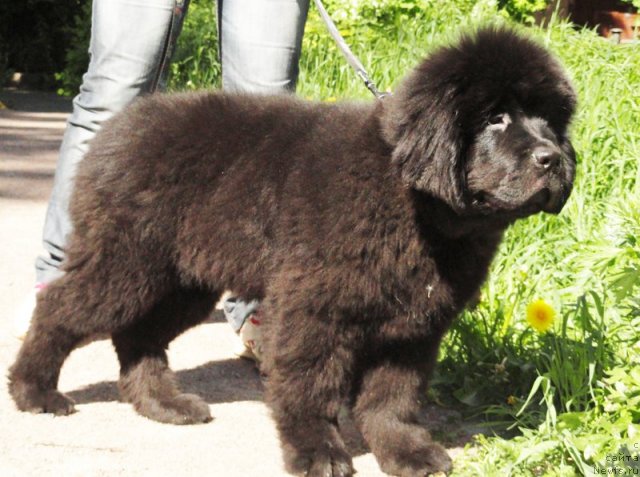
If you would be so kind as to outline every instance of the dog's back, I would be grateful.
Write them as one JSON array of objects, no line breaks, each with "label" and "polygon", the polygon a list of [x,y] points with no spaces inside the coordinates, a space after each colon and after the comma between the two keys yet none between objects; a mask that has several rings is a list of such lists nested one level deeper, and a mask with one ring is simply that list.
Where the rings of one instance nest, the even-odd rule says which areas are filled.
[{"label": "dog's back", "polygon": [[[324,235],[312,216],[344,216],[353,199],[348,197],[363,192],[352,183],[359,180],[350,171],[363,172],[357,156],[364,154],[370,159],[366,138],[378,133],[369,123],[374,120],[372,105],[310,103],[291,96],[256,96],[205,92],[154,96],[142,99],[107,124],[92,142],[89,152],[79,167],[72,210],[78,247],[71,247],[67,267],[84,258],[84,250],[100,249],[89,240],[108,242],[123,241],[123,233],[139,247],[153,248],[163,260],[174,261],[177,269],[188,270],[193,281],[205,281],[205,277],[217,277],[223,285],[249,297],[262,297],[264,290],[264,278],[275,242],[290,249],[291,241],[311,240]],[[375,174],[369,166],[365,174]]]}]

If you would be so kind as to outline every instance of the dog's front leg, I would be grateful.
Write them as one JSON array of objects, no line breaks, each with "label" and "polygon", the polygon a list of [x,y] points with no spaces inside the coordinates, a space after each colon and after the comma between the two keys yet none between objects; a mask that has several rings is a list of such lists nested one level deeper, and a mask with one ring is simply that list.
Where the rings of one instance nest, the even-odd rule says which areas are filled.
[{"label": "dog's front leg", "polygon": [[287,471],[295,475],[304,475],[310,477],[349,477],[353,475],[352,460],[337,429],[337,416],[348,386],[347,379],[352,354],[348,351],[341,352],[340,345],[336,343],[336,335],[330,323],[323,323],[311,317],[295,317],[305,326],[288,327],[279,331],[273,345],[278,353],[273,359],[267,383],[267,398],[279,431]]},{"label": "dog's front leg", "polygon": [[364,371],[362,380],[354,407],[354,416],[362,434],[383,471],[391,475],[405,477],[423,477],[439,471],[448,472],[453,465],[445,449],[437,443],[433,442],[429,433],[417,420],[428,377],[435,363],[439,341],[428,339],[420,342],[397,342],[381,351],[382,356],[376,356],[375,365]]}]

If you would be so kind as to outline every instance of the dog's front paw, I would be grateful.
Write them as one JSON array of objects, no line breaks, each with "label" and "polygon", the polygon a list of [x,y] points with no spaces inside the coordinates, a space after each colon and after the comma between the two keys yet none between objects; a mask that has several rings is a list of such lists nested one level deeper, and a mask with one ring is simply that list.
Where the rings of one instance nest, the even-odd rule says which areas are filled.
[{"label": "dog's front paw", "polygon": [[353,468],[351,457],[342,446],[336,446],[328,445],[310,452],[302,452],[298,449],[285,445],[284,448],[285,466],[290,473],[295,475],[307,477],[349,477],[353,476],[355,472]]},{"label": "dog's front paw", "polygon": [[304,473],[305,477],[351,477],[354,473],[351,457],[347,453],[336,451],[334,452],[330,451],[328,452],[317,452],[313,457],[309,466],[308,470]]},{"label": "dog's front paw", "polygon": [[427,477],[433,474],[440,473],[448,473],[452,468],[452,461],[447,452],[441,445],[432,442],[404,452],[400,452],[392,457],[386,457],[378,460],[382,470],[388,474],[400,477]]},{"label": "dog's front paw", "polygon": [[75,412],[74,401],[65,395],[54,389],[44,390],[35,385],[28,384],[21,381],[15,381],[10,383],[9,390],[19,410],[34,413],[51,413],[55,415],[68,415]]}]

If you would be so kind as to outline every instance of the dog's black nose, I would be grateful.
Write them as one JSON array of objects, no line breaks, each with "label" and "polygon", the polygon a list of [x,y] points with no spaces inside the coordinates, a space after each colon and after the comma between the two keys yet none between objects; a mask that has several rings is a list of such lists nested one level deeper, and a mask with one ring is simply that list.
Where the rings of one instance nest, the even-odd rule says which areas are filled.
[{"label": "dog's black nose", "polygon": [[535,147],[532,153],[532,157],[537,164],[545,169],[553,169],[557,167],[560,161],[561,157],[560,151],[553,147],[545,145]]}]

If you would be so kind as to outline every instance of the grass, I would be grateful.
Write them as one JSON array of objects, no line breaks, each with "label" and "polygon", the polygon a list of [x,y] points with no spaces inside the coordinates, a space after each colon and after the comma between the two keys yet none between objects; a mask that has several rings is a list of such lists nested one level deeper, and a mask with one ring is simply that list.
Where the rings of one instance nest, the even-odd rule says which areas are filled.
[{"label": "grass", "polygon": [[[575,476],[618,471],[617,475],[639,475],[640,439],[640,46],[613,45],[588,30],[577,30],[568,24],[554,23],[547,29],[531,27],[525,29],[559,56],[574,81],[579,97],[579,109],[572,128],[579,165],[574,192],[560,216],[539,215],[519,222],[509,230],[478,304],[462,314],[446,340],[429,397],[438,402],[457,407],[495,427],[497,435],[479,436],[457,460],[454,476]],[[393,88],[406,72],[434,47],[450,40],[460,24],[466,27],[489,20],[504,21],[483,2],[459,2],[460,8],[449,2],[422,2],[426,8],[417,12],[395,11],[380,21],[360,16],[345,19],[338,25],[380,89]],[[347,65],[312,10],[305,37],[298,94],[312,99],[369,98],[370,94]],[[219,84],[219,68],[211,53],[191,49],[196,54],[182,52],[174,66],[173,88],[197,88]],[[538,298],[550,304],[558,314],[551,330],[540,334],[525,319],[527,305]],[[195,31],[212,12],[197,2],[193,21],[184,28],[190,43],[198,39]],[[205,38],[211,45],[216,35]]]}]

